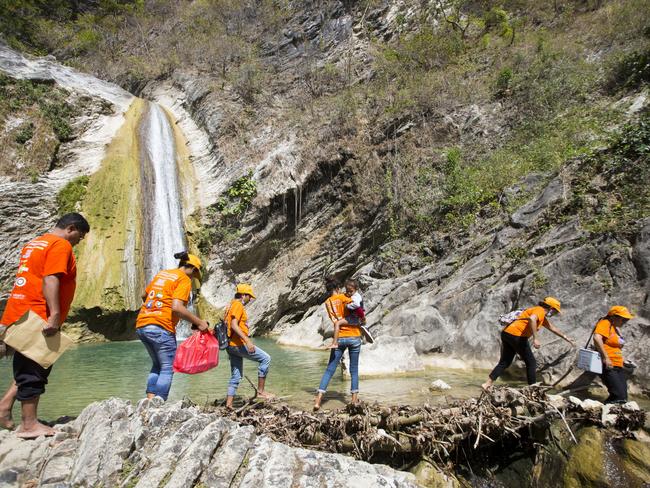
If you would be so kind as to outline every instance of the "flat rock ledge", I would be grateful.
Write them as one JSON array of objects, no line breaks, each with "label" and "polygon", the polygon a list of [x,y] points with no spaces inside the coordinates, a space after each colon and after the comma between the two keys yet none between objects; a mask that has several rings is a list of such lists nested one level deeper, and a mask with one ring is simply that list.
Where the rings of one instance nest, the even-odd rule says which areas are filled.
[{"label": "flat rock ledge", "polygon": [[292,447],[276,442],[264,435],[256,435],[252,426],[242,426],[215,413],[207,413],[194,406],[185,405],[181,402],[165,404],[159,399],[141,401],[134,407],[129,401],[113,398],[88,406],[74,421],[57,426],[61,432],[51,439],[19,440],[12,432],[0,431],[0,487],[134,487],[141,488],[164,487],[170,488],[207,487],[394,487],[405,488],[418,486],[413,474],[397,471],[384,465],[366,463],[347,456]]}]

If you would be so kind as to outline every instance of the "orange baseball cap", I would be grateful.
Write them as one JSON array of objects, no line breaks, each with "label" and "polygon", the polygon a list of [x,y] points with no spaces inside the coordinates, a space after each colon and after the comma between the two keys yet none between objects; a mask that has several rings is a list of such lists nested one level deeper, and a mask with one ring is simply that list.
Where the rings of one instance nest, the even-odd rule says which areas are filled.
[{"label": "orange baseball cap", "polygon": [[617,305],[616,306],[612,306],[609,310],[607,314],[607,316],[619,316],[626,319],[631,319],[634,317],[625,306],[621,306]]},{"label": "orange baseball cap", "polygon": [[560,308],[560,301],[553,297],[547,297],[541,302],[549,306],[554,309],[559,313],[561,313]]}]

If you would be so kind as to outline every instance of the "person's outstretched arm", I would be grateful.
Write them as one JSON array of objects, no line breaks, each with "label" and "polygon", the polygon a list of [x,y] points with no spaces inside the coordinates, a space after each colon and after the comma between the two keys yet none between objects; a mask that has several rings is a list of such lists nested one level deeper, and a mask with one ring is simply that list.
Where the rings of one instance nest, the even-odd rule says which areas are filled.
[{"label": "person's outstretched arm", "polygon": [[545,325],[546,328],[559,337],[563,339],[569,343],[574,347],[576,346],[575,342],[571,338],[566,335],[559,329],[547,321]]}]

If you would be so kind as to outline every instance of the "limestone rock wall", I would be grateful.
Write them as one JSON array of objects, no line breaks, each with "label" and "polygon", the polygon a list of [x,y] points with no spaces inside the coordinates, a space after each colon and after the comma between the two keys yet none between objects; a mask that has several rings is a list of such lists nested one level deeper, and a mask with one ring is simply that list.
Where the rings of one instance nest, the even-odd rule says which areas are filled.
[{"label": "limestone rock wall", "polygon": [[153,486],[186,488],[192,486],[215,487],[267,487],[280,488],[316,486],[333,487],[341,486],[410,488],[418,486],[412,474],[396,471],[384,465],[373,465],[340,455],[289,447],[254,433],[253,427],[240,426],[215,414],[202,413],[195,407],[144,400],[134,407],[127,401],[114,398],[89,405],[75,421],[60,426],[62,432],[53,439],[20,440],[7,431],[0,432],[0,487],[19,487],[29,483],[42,487],[83,487],[112,486],[148,488]]}]

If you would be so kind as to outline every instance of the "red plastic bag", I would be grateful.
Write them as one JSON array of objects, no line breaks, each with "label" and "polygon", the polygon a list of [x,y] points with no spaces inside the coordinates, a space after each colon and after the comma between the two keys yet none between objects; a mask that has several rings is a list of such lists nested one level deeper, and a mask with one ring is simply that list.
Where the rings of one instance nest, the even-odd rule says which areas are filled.
[{"label": "red plastic bag", "polygon": [[205,332],[196,332],[184,341],[177,349],[173,364],[173,370],[178,373],[195,374],[203,372],[218,366],[219,352],[219,343],[216,337],[210,332]]}]

